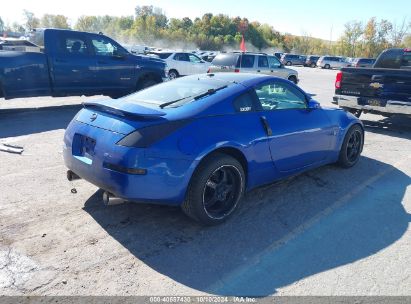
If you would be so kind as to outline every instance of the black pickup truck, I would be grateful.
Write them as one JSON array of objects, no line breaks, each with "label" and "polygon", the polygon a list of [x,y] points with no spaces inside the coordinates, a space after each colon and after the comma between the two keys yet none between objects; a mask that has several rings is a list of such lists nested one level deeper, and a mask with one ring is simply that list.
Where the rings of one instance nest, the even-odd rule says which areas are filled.
[{"label": "black pickup truck", "polygon": [[380,54],[372,68],[342,68],[336,77],[335,88],[335,95],[333,99],[333,103],[359,117],[363,113],[373,113],[385,116],[390,116],[394,114],[411,115],[411,48],[401,49],[387,49]]}]

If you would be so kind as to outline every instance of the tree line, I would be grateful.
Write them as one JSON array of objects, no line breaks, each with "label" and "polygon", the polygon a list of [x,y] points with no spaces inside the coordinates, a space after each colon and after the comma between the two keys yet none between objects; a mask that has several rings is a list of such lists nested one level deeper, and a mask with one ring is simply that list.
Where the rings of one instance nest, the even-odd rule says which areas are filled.
[{"label": "tree line", "polygon": [[71,29],[93,32],[102,32],[124,43],[131,44],[141,44],[160,47],[197,48],[207,50],[238,50],[243,32],[247,43],[247,49],[251,51],[262,51],[269,52],[280,51],[300,54],[339,55],[354,57],[375,57],[384,49],[391,47],[411,47],[411,23],[404,19],[401,23],[394,23],[384,19],[378,20],[374,17],[370,19],[365,23],[361,21],[350,21],[345,24],[343,34],[335,41],[331,41],[315,38],[307,34],[303,34],[299,36],[278,32],[273,26],[255,21],[251,22],[246,18],[236,17],[232,18],[223,14],[214,15],[210,13],[205,14],[200,18],[191,19],[187,17],[180,19],[167,17],[161,8],[150,6],[137,6],[133,15],[120,17],[112,16],[80,16],[74,24],[70,24],[68,18],[63,15],[46,14],[39,18],[27,10],[23,11],[25,23],[21,24],[15,22],[5,25],[0,16],[0,31],[28,32],[35,28],[44,27]]}]

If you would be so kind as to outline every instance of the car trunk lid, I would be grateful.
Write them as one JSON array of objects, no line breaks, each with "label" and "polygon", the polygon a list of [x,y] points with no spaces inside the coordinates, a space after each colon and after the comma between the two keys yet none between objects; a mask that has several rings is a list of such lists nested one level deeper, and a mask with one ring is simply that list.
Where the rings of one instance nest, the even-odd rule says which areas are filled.
[{"label": "car trunk lid", "polygon": [[126,135],[135,130],[142,127],[157,123],[162,120],[166,113],[163,111],[147,107],[134,103],[128,103],[123,100],[103,100],[101,101],[83,103],[84,109],[80,111],[76,119],[77,121],[99,128]]}]

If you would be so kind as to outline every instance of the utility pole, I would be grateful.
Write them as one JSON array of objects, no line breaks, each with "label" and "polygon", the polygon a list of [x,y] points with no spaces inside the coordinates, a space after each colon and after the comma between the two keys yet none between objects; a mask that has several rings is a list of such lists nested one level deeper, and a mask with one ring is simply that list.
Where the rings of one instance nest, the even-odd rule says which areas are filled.
[{"label": "utility pole", "polygon": [[332,55],[331,52],[332,36],[333,28],[333,23],[331,26],[330,34],[329,49],[330,55]]}]

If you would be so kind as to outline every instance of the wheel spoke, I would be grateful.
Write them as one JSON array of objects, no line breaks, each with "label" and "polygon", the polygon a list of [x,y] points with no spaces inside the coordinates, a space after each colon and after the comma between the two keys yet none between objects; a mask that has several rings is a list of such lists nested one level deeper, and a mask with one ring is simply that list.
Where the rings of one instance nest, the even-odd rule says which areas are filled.
[{"label": "wheel spoke", "polygon": [[217,188],[217,184],[210,179],[209,179],[206,184],[206,186],[214,190]]},{"label": "wheel spoke", "polygon": [[216,194],[214,193],[212,197],[205,202],[204,202],[206,207],[209,208],[216,204],[218,200]]},{"label": "wheel spoke", "polygon": [[224,183],[224,185],[227,181],[227,173],[225,169],[221,169],[221,178],[220,183]]}]

